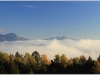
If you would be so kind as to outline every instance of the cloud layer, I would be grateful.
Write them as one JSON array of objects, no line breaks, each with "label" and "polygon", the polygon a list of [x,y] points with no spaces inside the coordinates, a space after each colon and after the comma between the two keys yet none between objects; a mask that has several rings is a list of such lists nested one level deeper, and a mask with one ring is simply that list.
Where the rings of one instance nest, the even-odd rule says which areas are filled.
[{"label": "cloud layer", "polygon": [[57,39],[53,40],[49,41],[51,40],[46,41],[48,40],[37,40],[21,41],[5,42],[0,42],[0,51],[1,51],[14,54],[18,51],[19,53],[24,54],[27,52],[31,54],[33,51],[37,51],[41,54],[39,55],[44,54],[46,54],[49,59],[54,59],[54,56],[57,54],[64,54],[69,58],[79,57],[81,55],[85,55],[87,59],[89,55],[90,56],[94,59],[97,59],[98,55],[99,57],[100,49],[100,45],[99,47],[100,43],[100,40],[95,40],[85,39],[74,41],[76,40],[55,40]]}]

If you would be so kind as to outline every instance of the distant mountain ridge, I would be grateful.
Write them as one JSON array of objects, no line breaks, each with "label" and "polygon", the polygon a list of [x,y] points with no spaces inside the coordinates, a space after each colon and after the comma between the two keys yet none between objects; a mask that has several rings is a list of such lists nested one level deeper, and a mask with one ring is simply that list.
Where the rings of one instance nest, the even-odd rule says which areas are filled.
[{"label": "distant mountain ridge", "polygon": [[76,40],[77,39],[72,39],[65,36],[60,37],[56,36],[58,37],[53,37],[45,39],[46,40],[55,40],[53,39],[62,40],[68,39],[72,40]]},{"label": "distant mountain ridge", "polygon": [[29,39],[25,38],[19,36],[14,33],[8,33],[10,34],[6,34],[4,35],[0,34],[0,41],[24,41]]},{"label": "distant mountain ridge", "polygon": [[[14,33],[9,33],[4,35],[0,34],[0,41],[23,41],[28,40],[30,39],[24,38],[19,36]],[[57,37],[53,37],[44,39],[45,40],[52,40],[56,39],[59,40],[64,40],[68,39],[72,40],[76,40],[77,39],[72,39],[65,36],[58,37],[57,35]]]}]

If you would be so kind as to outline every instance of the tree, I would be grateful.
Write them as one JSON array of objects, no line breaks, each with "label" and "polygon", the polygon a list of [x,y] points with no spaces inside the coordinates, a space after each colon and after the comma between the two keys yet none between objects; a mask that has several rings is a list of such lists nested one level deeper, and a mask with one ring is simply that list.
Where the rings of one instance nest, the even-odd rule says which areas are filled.
[{"label": "tree", "polygon": [[20,73],[24,73],[23,70],[25,70],[26,65],[25,64],[24,56],[21,54],[19,54],[18,50],[15,55],[15,60],[14,58],[15,66],[19,71]]},{"label": "tree", "polygon": [[[34,57],[28,53],[26,51],[24,58],[24,62],[29,72],[29,74],[31,69],[34,70],[35,70],[37,62],[36,61]],[[33,72],[32,70],[31,73]]]},{"label": "tree", "polygon": [[9,55],[6,53],[2,53],[2,55],[1,59],[5,62],[9,62]]},{"label": "tree", "polygon": [[15,57],[20,57],[20,55],[18,51],[17,51],[15,55]]},{"label": "tree", "polygon": [[9,63],[9,55],[6,53],[0,52],[0,65],[2,73],[6,73],[5,70],[6,69],[8,68],[5,68],[9,66],[8,65],[6,66],[4,65]]},{"label": "tree", "polygon": [[75,64],[79,64],[79,60],[81,60],[77,57],[73,58],[73,63]]},{"label": "tree", "polygon": [[41,70],[46,71],[47,71],[47,67],[49,66],[51,62],[50,61],[47,57],[47,55],[43,54],[41,56]]},{"label": "tree", "polygon": [[86,58],[83,54],[81,57],[80,55],[80,64],[82,65],[86,63]]},{"label": "tree", "polygon": [[47,59],[47,55],[43,54],[41,56],[42,64],[46,65],[50,65],[50,61],[51,60]]},{"label": "tree", "polygon": [[15,55],[11,54],[9,56],[9,61],[12,62],[14,61],[14,56]]},{"label": "tree", "polygon": [[11,68],[11,74],[20,74],[20,71],[14,66],[16,65],[12,65]]},{"label": "tree", "polygon": [[30,54],[26,52],[24,58],[26,64],[36,65],[37,62],[36,61],[34,57],[33,58],[31,54],[30,56]]},{"label": "tree", "polygon": [[64,68],[67,66],[68,59],[63,53],[60,58],[61,59],[61,63]]},{"label": "tree", "polygon": [[71,57],[69,61],[68,59],[68,65],[71,66],[73,65],[73,59]]},{"label": "tree", "polygon": [[54,63],[55,62],[56,63],[60,63],[60,59],[61,61],[60,56],[58,53],[57,55],[55,55]]},{"label": "tree", "polygon": [[91,57],[89,55],[87,62],[88,63],[85,63],[84,67],[84,71],[88,74],[93,74],[92,67],[93,69],[94,63]]},{"label": "tree", "polygon": [[98,60],[94,62],[93,71],[95,74],[100,74],[100,62]]},{"label": "tree", "polygon": [[96,61],[94,61],[93,72],[96,74],[100,74],[100,54]]},{"label": "tree", "polygon": [[35,50],[32,54],[32,55],[35,59],[37,61],[37,65],[40,66],[41,66],[41,61],[40,54],[36,51]]},{"label": "tree", "polygon": [[18,67],[18,63],[21,63],[22,61],[21,55],[20,55],[18,51],[17,51],[15,55],[15,61]]},{"label": "tree", "polygon": [[100,54],[98,58],[97,59],[99,63],[100,61]]},{"label": "tree", "polygon": [[88,63],[92,63],[92,58],[89,56],[87,61]]}]

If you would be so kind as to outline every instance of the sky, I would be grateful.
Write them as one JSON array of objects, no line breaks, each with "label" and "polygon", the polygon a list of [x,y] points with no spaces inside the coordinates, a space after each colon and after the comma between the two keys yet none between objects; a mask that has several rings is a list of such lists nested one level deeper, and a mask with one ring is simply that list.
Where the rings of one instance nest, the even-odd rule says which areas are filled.
[{"label": "sky", "polygon": [[66,36],[73,39],[88,39],[99,40],[100,38],[100,0],[99,2],[93,1],[57,1],[7,1],[0,1],[0,34],[3,34],[14,33],[25,38],[32,39],[42,39],[59,36]]},{"label": "sky", "polygon": [[[85,55],[87,59],[90,56],[94,59],[96,60],[99,55],[100,51],[100,33],[99,35],[100,29],[100,1],[76,1],[7,1],[0,1],[0,34],[3,34],[14,33],[22,37],[30,39],[31,40],[23,41],[14,41],[10,42],[4,41],[6,42],[0,42],[0,51],[6,52],[10,54],[10,53],[14,54],[18,51],[19,53],[23,54],[26,52],[30,53],[30,55],[33,51],[37,51],[41,54],[45,54],[47,55],[49,59],[53,59],[56,54],[64,54],[69,58],[79,57],[81,55]],[[60,40],[55,39],[53,40],[42,40],[44,39],[52,37],[56,37],[57,36],[66,36],[73,39],[80,39],[78,40],[70,40],[72,39]]]}]

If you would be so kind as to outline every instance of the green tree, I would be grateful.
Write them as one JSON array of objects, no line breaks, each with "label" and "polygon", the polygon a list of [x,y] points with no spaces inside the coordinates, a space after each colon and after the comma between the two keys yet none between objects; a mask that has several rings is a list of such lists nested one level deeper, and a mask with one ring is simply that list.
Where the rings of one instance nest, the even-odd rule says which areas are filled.
[{"label": "green tree", "polygon": [[100,61],[100,54],[98,58],[97,59],[99,63]]},{"label": "green tree", "polygon": [[41,66],[41,61],[40,54],[36,51],[35,50],[32,54],[32,55],[35,59],[37,61],[37,65],[40,66]]},{"label": "green tree", "polygon": [[73,58],[73,63],[75,64],[79,64],[79,60],[81,60],[77,57]]},{"label": "green tree", "polygon": [[19,67],[22,63],[23,62],[22,57],[19,53],[18,50],[15,55],[15,59],[14,60],[16,64],[17,69],[21,68]]},{"label": "green tree", "polygon": [[87,61],[88,63],[92,63],[92,58],[89,56]]},{"label": "green tree", "polygon": [[17,51],[15,55],[15,57],[20,57],[20,55],[18,51]]},{"label": "green tree", "polygon": [[12,65],[11,66],[11,74],[20,74],[20,70],[17,69],[14,64]]},{"label": "green tree", "polygon": [[54,63],[55,62],[56,63],[60,63],[60,59],[61,61],[60,56],[58,53],[57,55],[55,55]]}]

